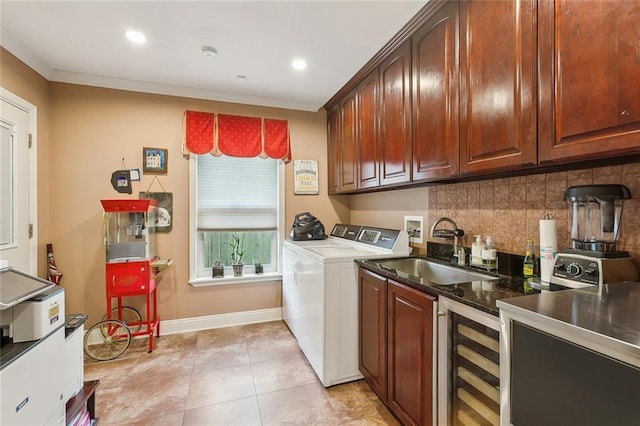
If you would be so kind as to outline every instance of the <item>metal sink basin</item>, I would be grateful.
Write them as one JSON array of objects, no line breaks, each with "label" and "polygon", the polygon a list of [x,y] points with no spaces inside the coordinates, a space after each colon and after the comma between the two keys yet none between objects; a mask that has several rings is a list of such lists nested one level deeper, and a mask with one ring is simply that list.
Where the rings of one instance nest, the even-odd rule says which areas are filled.
[{"label": "metal sink basin", "polygon": [[423,282],[430,282],[434,284],[449,285],[460,283],[484,280],[497,280],[498,278],[494,276],[466,270],[433,262],[419,258],[409,258],[405,259],[395,259],[376,262],[381,269],[391,272],[403,278],[416,280],[417,279]]}]

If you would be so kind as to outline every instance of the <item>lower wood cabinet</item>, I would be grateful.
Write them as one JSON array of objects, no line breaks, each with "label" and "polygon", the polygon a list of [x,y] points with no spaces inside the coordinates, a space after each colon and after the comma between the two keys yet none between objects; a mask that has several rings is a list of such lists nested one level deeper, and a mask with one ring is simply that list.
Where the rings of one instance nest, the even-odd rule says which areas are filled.
[{"label": "lower wood cabinet", "polygon": [[359,335],[359,369],[374,392],[386,403],[387,399],[387,329],[386,325],[387,287],[386,279],[361,268],[358,275]]},{"label": "lower wood cabinet", "polygon": [[396,416],[406,425],[429,425],[433,424],[434,390],[434,325],[435,298],[409,287],[360,268],[359,273],[359,347],[360,370],[371,387]]}]

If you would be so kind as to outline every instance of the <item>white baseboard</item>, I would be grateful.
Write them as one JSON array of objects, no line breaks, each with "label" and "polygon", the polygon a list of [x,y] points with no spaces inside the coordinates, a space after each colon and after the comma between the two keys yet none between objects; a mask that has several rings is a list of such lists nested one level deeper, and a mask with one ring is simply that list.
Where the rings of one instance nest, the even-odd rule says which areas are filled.
[{"label": "white baseboard", "polygon": [[249,324],[273,321],[282,320],[282,307],[225,314],[214,315],[171,320],[161,320],[160,334],[165,335],[195,331],[226,327]]},{"label": "white baseboard", "polygon": [[[282,320],[282,307],[224,314],[169,320],[161,320],[160,325],[160,336],[226,327]],[[101,342],[102,338],[97,328],[88,339],[88,344],[97,344]],[[146,338],[146,336],[138,336],[138,338]]]}]

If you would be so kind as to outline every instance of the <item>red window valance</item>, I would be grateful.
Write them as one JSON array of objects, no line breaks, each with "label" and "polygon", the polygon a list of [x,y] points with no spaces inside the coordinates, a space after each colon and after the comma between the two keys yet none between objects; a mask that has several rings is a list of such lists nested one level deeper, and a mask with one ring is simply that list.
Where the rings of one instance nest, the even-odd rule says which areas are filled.
[{"label": "red window valance", "polygon": [[237,157],[267,157],[287,161],[291,159],[288,122],[284,120],[239,116],[192,111],[186,110],[184,118],[184,130],[183,153],[205,154],[209,153],[216,156],[225,155]]}]

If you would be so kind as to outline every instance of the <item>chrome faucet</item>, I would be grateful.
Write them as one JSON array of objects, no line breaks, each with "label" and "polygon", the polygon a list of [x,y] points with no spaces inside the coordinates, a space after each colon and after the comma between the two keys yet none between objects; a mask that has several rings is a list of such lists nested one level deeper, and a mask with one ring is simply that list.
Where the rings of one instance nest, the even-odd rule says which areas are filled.
[{"label": "chrome faucet", "polygon": [[[452,238],[454,242],[453,252],[453,256],[457,258],[458,265],[465,265],[466,263],[464,248],[462,247],[458,248],[458,238],[464,236],[464,231],[458,227],[452,219],[445,217],[441,217],[435,221],[430,230],[430,236],[433,238],[443,239],[447,240]],[[443,222],[448,222],[454,229],[437,229],[437,226]]]}]

